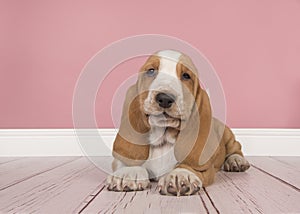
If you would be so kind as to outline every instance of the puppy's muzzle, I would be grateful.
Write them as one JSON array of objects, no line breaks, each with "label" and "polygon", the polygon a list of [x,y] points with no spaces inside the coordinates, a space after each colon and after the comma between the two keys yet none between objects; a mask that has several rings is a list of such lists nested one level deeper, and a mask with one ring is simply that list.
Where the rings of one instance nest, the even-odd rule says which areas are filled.
[{"label": "puppy's muzzle", "polygon": [[171,94],[162,93],[158,93],[155,98],[156,102],[158,103],[160,107],[165,108],[170,108],[175,101],[175,96]]}]

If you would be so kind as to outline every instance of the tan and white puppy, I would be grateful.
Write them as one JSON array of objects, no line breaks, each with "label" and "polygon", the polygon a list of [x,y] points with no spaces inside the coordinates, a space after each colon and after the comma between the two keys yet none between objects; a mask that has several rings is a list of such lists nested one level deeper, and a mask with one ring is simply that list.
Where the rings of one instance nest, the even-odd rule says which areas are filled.
[{"label": "tan and white puppy", "polygon": [[112,166],[114,173],[107,177],[108,189],[114,191],[133,191],[147,189],[150,184],[150,179],[158,180],[159,193],[167,195],[193,195],[202,187],[213,183],[215,173],[222,168],[226,171],[242,172],[248,169],[250,165],[243,156],[240,143],[236,141],[234,135],[226,125],[212,117],[209,98],[206,92],[201,88],[198,77],[197,70],[192,61],[189,57],[177,51],[171,50],[164,50],[151,55],[140,70],[137,83],[130,87],[127,93],[123,109],[121,124],[119,132],[116,137],[113,148],[114,161]]}]

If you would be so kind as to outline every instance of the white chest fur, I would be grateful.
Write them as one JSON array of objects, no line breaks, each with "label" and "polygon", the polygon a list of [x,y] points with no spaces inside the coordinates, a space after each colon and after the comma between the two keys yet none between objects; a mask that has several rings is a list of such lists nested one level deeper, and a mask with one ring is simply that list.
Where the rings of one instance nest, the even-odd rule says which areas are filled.
[{"label": "white chest fur", "polygon": [[[148,160],[144,163],[144,166],[148,171],[150,175],[150,178],[158,179],[158,178],[166,173],[171,171],[175,166],[177,162],[177,161],[174,155],[174,144],[176,139],[174,139],[169,135],[168,131],[164,132],[162,132],[161,128],[156,128],[158,129],[153,132],[152,132],[149,138],[150,142],[150,147],[149,156]],[[155,143],[151,142],[151,140],[155,140],[157,142]],[[158,142],[160,141],[165,141],[163,142]]]}]

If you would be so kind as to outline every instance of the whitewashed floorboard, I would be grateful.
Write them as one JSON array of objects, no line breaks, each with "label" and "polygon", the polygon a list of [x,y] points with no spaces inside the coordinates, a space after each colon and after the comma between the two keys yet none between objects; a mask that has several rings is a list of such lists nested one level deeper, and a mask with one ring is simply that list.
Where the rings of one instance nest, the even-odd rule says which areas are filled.
[{"label": "whitewashed floorboard", "polygon": [[17,157],[6,157],[4,158],[0,158],[0,165],[8,163],[14,161],[22,159],[23,158]]},{"label": "whitewashed floorboard", "polygon": [[0,190],[7,188],[15,184],[31,178],[37,175],[42,173],[56,168],[73,160],[78,159],[78,157],[61,157],[57,158],[49,157],[35,157],[33,158],[24,158],[13,161],[8,162],[4,164],[0,165]]},{"label": "whitewashed floorboard", "polygon": [[101,184],[106,176],[85,158],[81,158],[63,165],[50,171],[37,175],[32,178],[19,183],[1,191],[0,192],[0,212],[5,213],[71,213],[97,188],[101,188]]},{"label": "whitewashed floorboard", "polygon": [[152,188],[148,190],[135,192],[128,192],[124,193],[108,191],[107,189],[103,189],[93,200],[81,213],[129,213],[127,214],[136,213],[171,213],[169,214],[178,213],[217,213],[203,190],[197,195],[189,197],[176,197],[164,196],[160,195],[156,189],[156,183],[152,183]]},{"label": "whitewashed floorboard", "polygon": [[[75,157],[50,157],[48,158],[22,158],[18,160],[13,158],[0,158],[0,196],[0,213],[83,213],[200,213],[300,213],[300,193],[297,180],[299,176],[299,158],[285,157],[252,157],[248,158],[253,165],[246,173],[234,173],[218,172],[215,183],[201,191],[197,196],[185,197],[161,196],[156,189],[156,183],[152,183],[152,189],[145,191],[124,193],[107,191],[105,185],[106,174],[100,171],[86,158]],[[111,159],[97,160],[104,163],[109,167]]]},{"label": "whitewashed floorboard", "polygon": [[272,156],[268,157],[279,161],[283,163],[292,167],[298,171],[300,171],[300,157],[295,157],[295,156],[290,157],[282,156]]},{"label": "whitewashed floorboard", "polygon": [[299,190],[292,188],[286,184],[260,171],[253,167],[251,167],[246,173],[237,173],[219,172],[217,176],[214,184],[206,188],[209,195],[213,202],[221,213],[295,213],[300,212],[300,206],[299,202],[300,196]]},{"label": "whitewashed floorboard", "polygon": [[[265,172],[282,180],[299,189],[300,187],[300,158],[294,157],[285,158],[285,161],[282,161],[279,159],[271,157],[250,157],[248,158],[249,162],[259,169],[265,171]],[[293,161],[298,162],[298,166],[296,167],[288,163],[292,163]]]}]

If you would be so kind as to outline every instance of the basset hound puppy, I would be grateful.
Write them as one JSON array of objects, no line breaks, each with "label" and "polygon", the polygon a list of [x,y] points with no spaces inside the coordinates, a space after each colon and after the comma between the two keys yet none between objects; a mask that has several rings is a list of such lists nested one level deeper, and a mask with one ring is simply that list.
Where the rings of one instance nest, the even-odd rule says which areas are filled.
[{"label": "basset hound puppy", "polygon": [[230,129],[220,121],[212,117],[212,113],[208,95],[199,82],[197,70],[191,59],[185,54],[172,50],[162,50],[150,56],[140,70],[137,82],[127,92],[123,108],[120,128],[113,145],[113,152],[114,160],[112,165],[113,173],[107,177],[108,190],[117,191],[134,191],[143,190],[150,187],[150,180],[158,180],[158,191],[164,195],[191,195],[197,193],[201,188],[213,183],[215,173],[222,168],[226,171],[241,172],[247,170],[250,166],[248,162],[243,156],[241,146]]}]

